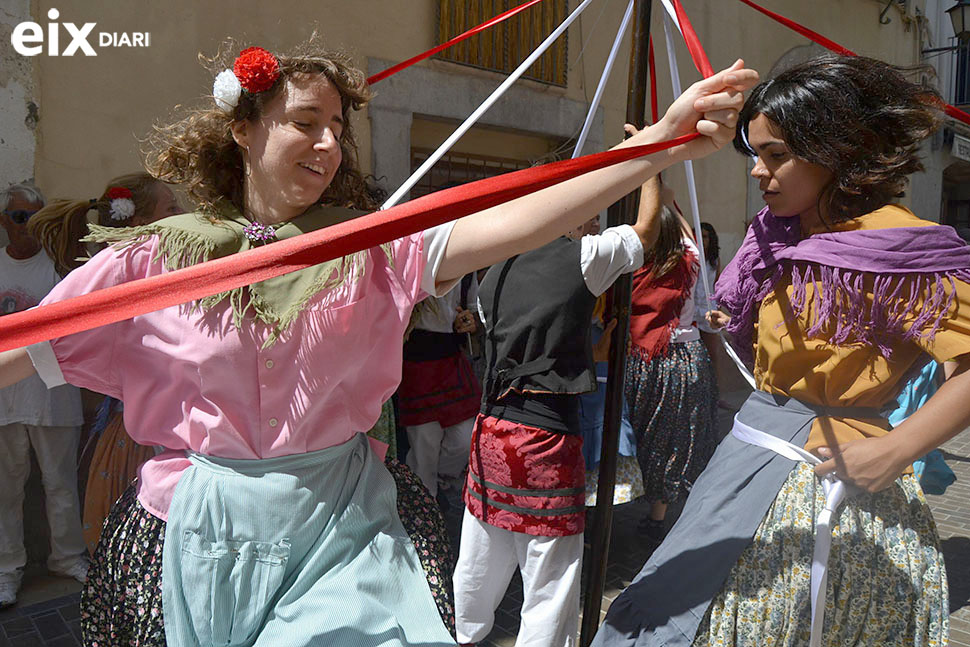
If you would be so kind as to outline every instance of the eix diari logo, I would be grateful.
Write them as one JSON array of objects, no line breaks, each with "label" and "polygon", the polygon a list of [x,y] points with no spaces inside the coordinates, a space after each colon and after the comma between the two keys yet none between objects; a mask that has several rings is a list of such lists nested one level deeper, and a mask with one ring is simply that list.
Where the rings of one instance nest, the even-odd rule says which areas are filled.
[{"label": "eix diari logo", "polygon": [[[96,26],[93,22],[85,23],[79,27],[72,22],[54,23],[60,17],[60,13],[55,7],[48,11],[47,16],[52,22],[48,23],[46,33],[42,25],[29,21],[18,24],[11,33],[11,43],[16,51],[23,56],[35,56],[43,53],[45,40],[48,56],[72,56],[79,52],[87,56],[97,56],[97,52],[88,38],[94,36],[93,31]],[[98,47],[148,47],[150,43],[150,32],[98,32],[96,42]],[[70,40],[62,50],[60,46],[61,42],[61,26]]]}]

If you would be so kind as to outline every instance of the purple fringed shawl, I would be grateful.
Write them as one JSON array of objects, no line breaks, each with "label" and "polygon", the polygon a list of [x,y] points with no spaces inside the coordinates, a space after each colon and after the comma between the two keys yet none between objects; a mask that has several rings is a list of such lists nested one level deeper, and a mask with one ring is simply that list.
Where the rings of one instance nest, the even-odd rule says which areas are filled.
[{"label": "purple fringed shawl", "polygon": [[[955,299],[955,279],[970,282],[970,247],[948,226],[909,227],[820,233],[801,240],[799,218],[776,218],[765,206],[752,223],[739,250],[716,282],[715,299],[732,319],[725,329],[733,335],[737,350],[746,363],[752,360],[754,326],[762,300],[772,293],[779,279],[788,271],[792,279],[791,306],[797,316],[810,307],[810,319],[805,335],[816,338],[824,329],[827,339],[834,345],[859,344],[876,346],[887,359],[894,343],[923,336],[932,339]],[[872,304],[867,303],[866,280],[872,281]],[[815,284],[812,298],[806,303],[806,285]]]}]

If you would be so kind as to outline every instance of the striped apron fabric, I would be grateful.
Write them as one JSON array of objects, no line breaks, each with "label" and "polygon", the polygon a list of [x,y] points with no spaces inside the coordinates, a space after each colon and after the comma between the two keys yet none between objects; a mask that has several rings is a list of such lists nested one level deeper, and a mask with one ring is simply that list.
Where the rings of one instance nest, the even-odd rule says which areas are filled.
[{"label": "striped apron fabric", "polygon": [[583,532],[585,516],[585,466],[582,454],[582,438],[578,435],[556,433],[480,414],[476,420],[464,497],[468,510],[477,518],[489,524],[511,531],[540,536],[567,536]]},{"label": "striped apron fabric", "polygon": [[397,515],[394,480],[371,450],[364,434],[359,434],[342,445],[304,454],[259,460],[234,460],[189,453],[192,464],[181,477],[172,502],[163,551],[163,609],[167,644],[183,647],[286,645],[290,647],[337,645],[349,647],[415,645],[440,647],[455,644],[442,622],[415,551]]}]

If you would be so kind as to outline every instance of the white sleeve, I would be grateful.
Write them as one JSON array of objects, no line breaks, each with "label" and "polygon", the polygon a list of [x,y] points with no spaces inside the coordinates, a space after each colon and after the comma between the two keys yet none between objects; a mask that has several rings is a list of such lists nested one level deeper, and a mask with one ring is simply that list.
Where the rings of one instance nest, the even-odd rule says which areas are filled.
[{"label": "white sleeve", "polygon": [[585,282],[591,293],[597,296],[605,292],[620,275],[640,268],[643,264],[644,251],[641,240],[634,229],[629,225],[622,225],[607,229],[598,235],[584,236],[581,241],[581,268]]},{"label": "white sleeve", "polygon": [[44,341],[26,347],[26,350],[31,360],[38,375],[49,389],[66,384],[65,378],[55,356],[50,342]]},{"label": "white sleeve", "polygon": [[440,284],[436,281],[436,276],[443,258],[452,231],[455,225],[455,220],[424,231],[423,251],[426,262],[421,282],[422,290],[432,296],[439,297],[448,293],[460,282],[460,278]]}]

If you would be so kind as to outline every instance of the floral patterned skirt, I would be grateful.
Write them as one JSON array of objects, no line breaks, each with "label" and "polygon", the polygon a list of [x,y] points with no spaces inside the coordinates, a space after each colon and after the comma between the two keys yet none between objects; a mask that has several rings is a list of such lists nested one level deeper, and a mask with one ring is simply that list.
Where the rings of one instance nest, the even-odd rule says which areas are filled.
[{"label": "floral patterned skirt", "polygon": [[[614,506],[631,502],[644,495],[644,490],[641,470],[636,458],[618,455],[617,459],[613,501]],[[586,471],[586,483],[585,506],[590,507],[596,506],[599,478],[599,463],[595,468]]]},{"label": "floral patterned skirt", "polygon": [[[84,644],[88,647],[160,647],[166,645],[162,613],[162,552],[166,523],[145,510],[136,499],[137,488],[133,483],[117,502],[106,520],[81,599],[81,625]],[[414,546],[425,572],[432,593],[446,627],[454,635],[454,607],[451,577],[454,561],[440,509],[416,475],[405,465],[389,459],[386,466],[396,482],[398,514]]]},{"label": "floral patterned skirt", "polygon": [[585,526],[585,475],[581,435],[556,433],[480,413],[476,420],[463,499],[469,513],[486,523],[505,530],[537,536],[558,537],[582,533]]},{"label": "floral patterned skirt", "polygon": [[[863,493],[844,502],[833,534],[826,595],[823,647],[942,647],[948,644],[948,591],[946,574],[935,523],[916,479],[906,474],[891,487],[876,494]],[[824,494],[811,466],[802,462],[793,469],[749,545],[742,554],[697,631],[694,647],[756,646],[799,647],[809,644],[811,624],[810,579],[814,541],[814,520],[824,507]]]},{"label": "floral patterned skirt", "polygon": [[642,472],[646,500],[673,503],[687,496],[694,482],[706,466],[717,445],[717,406],[718,394],[716,380],[707,350],[701,340],[670,344],[668,353],[649,360],[635,352],[628,352],[624,388],[632,427],[637,439],[637,456]]}]

